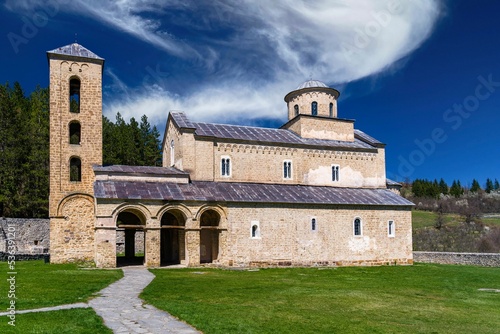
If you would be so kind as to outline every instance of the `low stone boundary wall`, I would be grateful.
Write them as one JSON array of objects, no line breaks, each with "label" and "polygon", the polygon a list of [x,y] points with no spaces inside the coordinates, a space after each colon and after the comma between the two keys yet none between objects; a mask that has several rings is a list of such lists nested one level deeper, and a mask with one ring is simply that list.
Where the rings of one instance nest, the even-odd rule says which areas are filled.
[{"label": "low stone boundary wall", "polygon": [[[50,258],[50,254],[14,254],[15,260],[16,261],[38,260],[42,260],[42,259],[48,262]],[[13,255],[5,252],[0,252],[0,262],[4,262],[8,261],[10,255],[11,256]]]},{"label": "low stone boundary wall", "polygon": [[10,239],[15,242],[12,245],[16,254],[40,254],[49,253],[50,243],[50,223],[49,219],[36,219],[14,218],[0,218],[0,252],[7,252],[12,250],[7,248]]},{"label": "low stone boundary wall", "polygon": [[480,266],[493,267],[500,267],[500,253],[466,253],[444,252],[433,252],[413,251],[413,258],[414,262],[449,264],[474,265]]}]

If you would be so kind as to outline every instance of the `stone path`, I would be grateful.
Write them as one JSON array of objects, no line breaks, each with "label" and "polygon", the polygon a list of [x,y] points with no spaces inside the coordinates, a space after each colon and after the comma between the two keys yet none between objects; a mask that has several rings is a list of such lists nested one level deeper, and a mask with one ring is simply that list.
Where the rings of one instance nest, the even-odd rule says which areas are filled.
[{"label": "stone path", "polygon": [[[16,310],[15,314],[21,314],[37,312],[43,312],[54,311],[70,309],[79,308],[87,308],[91,307],[88,304],[84,303],[76,303],[72,304],[67,304],[51,307],[47,307],[35,309],[21,310]],[[9,315],[11,313],[7,312],[2,312],[0,315],[1,316]]]},{"label": "stone path", "polygon": [[114,333],[183,333],[199,333],[196,329],[178,320],[169,314],[150,305],[144,304],[144,301],[138,297],[141,292],[153,279],[154,275],[144,268],[138,268],[130,267],[123,269],[124,274],[123,278],[100,291],[100,296],[90,301],[89,305],[95,310],[97,314],[103,318],[106,326],[113,330]]},{"label": "stone path", "polygon": [[[16,311],[16,314],[52,311],[75,308],[85,308],[92,307],[98,315],[102,317],[106,326],[113,330],[114,333],[148,333],[183,334],[200,333],[197,330],[167,313],[147,304],[138,297],[144,288],[154,279],[154,275],[146,269],[142,267],[129,267],[123,269],[124,277],[118,281],[110,285],[99,292],[99,297],[90,300],[88,304],[84,303],[77,303],[37,309]],[[8,312],[2,312],[0,316],[8,315]]]}]

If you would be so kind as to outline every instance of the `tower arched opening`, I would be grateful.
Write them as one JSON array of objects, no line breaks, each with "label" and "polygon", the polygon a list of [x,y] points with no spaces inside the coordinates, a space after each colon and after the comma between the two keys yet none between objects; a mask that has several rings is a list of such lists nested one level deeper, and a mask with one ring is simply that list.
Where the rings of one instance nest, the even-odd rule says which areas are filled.
[{"label": "tower arched opening", "polygon": [[72,78],[70,81],[69,94],[69,98],[70,112],[75,113],[80,113],[80,89],[81,83],[79,79],[77,78]]}]

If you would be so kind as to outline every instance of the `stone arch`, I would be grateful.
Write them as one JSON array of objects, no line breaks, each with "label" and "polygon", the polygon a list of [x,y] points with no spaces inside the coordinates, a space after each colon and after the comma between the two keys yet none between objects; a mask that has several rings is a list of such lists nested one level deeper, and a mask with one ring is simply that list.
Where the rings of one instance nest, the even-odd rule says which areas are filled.
[{"label": "stone arch", "polygon": [[220,241],[221,232],[227,225],[225,212],[221,207],[214,205],[205,205],[199,209],[196,216],[199,223],[200,233],[200,263],[211,263],[218,260],[220,252],[220,248],[221,240]]},{"label": "stone arch", "polygon": [[74,193],[72,194],[67,196],[62,199],[59,203],[57,210],[57,215],[60,217],[64,217],[63,210],[66,205],[67,202],[76,198],[80,198],[81,200],[85,200],[89,202],[94,208],[92,214],[95,215],[95,210],[94,197],[88,194],[82,193]]},{"label": "stone arch", "polygon": [[[57,212],[60,217],[65,219],[62,223],[64,227],[54,229],[51,233],[57,233],[57,237],[51,240],[51,249],[58,249],[58,252],[66,254],[66,260],[71,262],[76,261],[91,261],[94,259],[95,219],[95,205],[94,198],[88,194],[76,193],[65,197],[59,204]],[[75,249],[79,249],[77,253],[70,251]]]},{"label": "stone arch", "polygon": [[170,204],[166,205],[159,209],[156,216],[157,216],[161,223],[162,216],[168,211],[175,210],[177,210],[183,214],[185,218],[186,222],[187,222],[194,217],[191,211],[188,207],[184,205],[179,203],[174,205]]},{"label": "stone arch", "polygon": [[146,249],[145,246],[146,232],[145,228],[149,219],[151,216],[147,208],[140,204],[136,204],[124,203],[116,208],[113,214],[116,230],[117,265],[121,266],[126,265],[136,265],[144,264],[145,254]]},{"label": "stone arch", "polygon": [[186,260],[187,251],[186,242],[186,235],[185,230],[187,221],[191,216],[191,212],[181,205],[170,205],[162,209],[158,216],[160,220],[160,226],[161,230],[160,235],[160,266],[184,263]]},{"label": "stone arch", "polygon": [[227,216],[225,211],[221,206],[217,205],[206,204],[206,205],[201,206],[195,215],[194,218],[198,223],[198,227],[200,227],[201,217],[203,213],[209,210],[211,210],[216,211],[219,215],[220,216],[219,227],[224,229],[227,228],[227,223],[226,218]]},{"label": "stone arch", "polygon": [[149,210],[145,205],[138,203],[122,203],[115,208],[112,213],[113,218],[116,223],[119,213],[127,211],[128,212],[137,213],[143,223],[143,225],[147,225],[147,222],[152,216]]}]

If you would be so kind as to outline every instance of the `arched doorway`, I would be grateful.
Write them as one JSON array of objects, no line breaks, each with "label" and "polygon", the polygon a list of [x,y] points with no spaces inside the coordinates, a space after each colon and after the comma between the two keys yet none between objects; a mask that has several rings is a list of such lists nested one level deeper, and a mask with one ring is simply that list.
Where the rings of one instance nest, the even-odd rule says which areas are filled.
[{"label": "arched doorway", "polygon": [[140,265],[144,264],[145,241],[144,220],[140,216],[133,212],[129,211],[125,211],[118,214],[116,235],[117,245],[117,266],[130,265]]},{"label": "arched doorway", "polygon": [[185,260],[185,217],[180,210],[169,210],[162,215],[161,222],[161,226],[160,263],[162,266],[167,265],[179,264]]},{"label": "arched doorway", "polygon": [[211,263],[216,260],[217,260],[219,251],[219,230],[220,216],[218,212],[214,210],[208,210],[203,212],[200,218],[200,263]]}]

